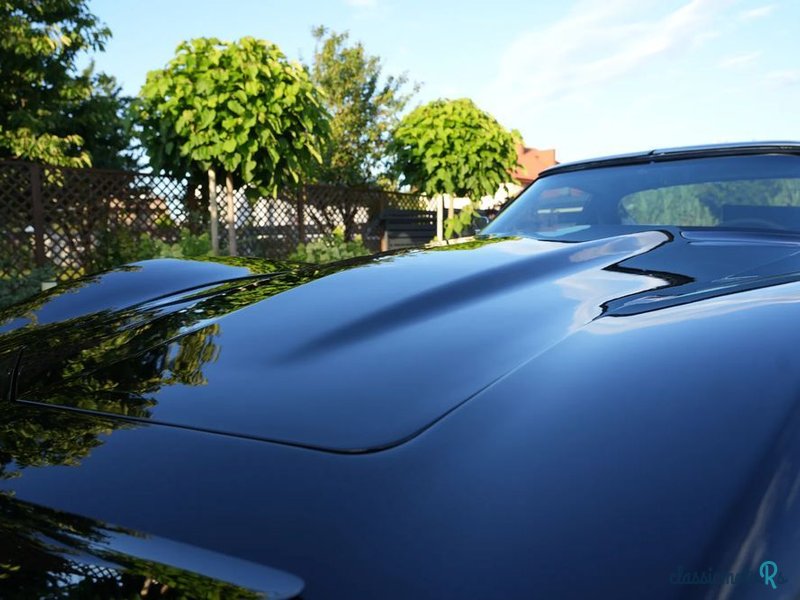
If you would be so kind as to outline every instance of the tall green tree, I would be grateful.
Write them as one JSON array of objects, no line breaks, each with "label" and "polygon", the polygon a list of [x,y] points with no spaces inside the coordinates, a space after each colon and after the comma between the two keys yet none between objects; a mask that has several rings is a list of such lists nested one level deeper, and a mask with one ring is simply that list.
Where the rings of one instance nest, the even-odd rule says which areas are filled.
[{"label": "tall green tree", "polygon": [[[517,165],[516,145],[520,138],[518,131],[511,132],[502,127],[493,116],[479,108],[469,99],[447,100],[440,99],[419,107],[404,117],[394,132],[391,148],[395,158],[395,168],[400,177],[401,183],[430,196],[449,194],[451,198],[450,214],[446,224],[446,237],[460,233],[473,219],[476,207],[483,196],[492,195],[503,185],[512,181],[511,172]],[[467,197],[472,201],[456,218],[453,214],[452,197]]]},{"label": "tall green tree", "polygon": [[236,254],[233,205],[233,188],[245,185],[259,194],[274,197],[279,190],[299,184],[322,160],[321,151],[329,132],[328,118],[319,93],[302,64],[288,61],[276,44],[246,36],[233,44],[213,38],[199,38],[180,44],[174,57],[164,69],[150,72],[140,94],[138,115],[143,128],[141,138],[155,169],[182,176],[191,171],[210,170],[210,179],[218,171],[225,176],[228,200],[229,247],[231,254]]},{"label": "tall green tree", "polygon": [[91,73],[92,91],[88,97],[71,108],[64,122],[59,124],[55,131],[56,135],[67,135],[73,132],[82,138],[82,148],[91,158],[92,166],[98,168],[131,170],[137,168],[141,153],[133,148],[134,126],[131,112],[132,98],[124,95],[115,78],[104,73]]},{"label": "tall green tree", "polygon": [[348,33],[336,33],[320,25],[312,30],[316,43],[311,70],[313,82],[325,93],[324,103],[331,116],[331,143],[326,147],[323,163],[317,174],[320,182],[352,186],[373,184],[379,181],[386,171],[387,146],[391,138],[391,132],[398,123],[400,114],[417,88],[406,91],[408,80],[406,75],[384,75],[380,57],[367,54],[361,42],[350,44]]},{"label": "tall green tree", "polygon": [[72,166],[85,166],[93,163],[105,166],[126,166],[117,159],[130,147],[130,136],[125,124],[125,104],[112,79],[102,74],[94,74],[92,66],[82,69],[78,66],[80,58],[93,51],[102,51],[111,33],[89,10],[87,0],[6,0],[0,4],[0,157],[14,157]]}]

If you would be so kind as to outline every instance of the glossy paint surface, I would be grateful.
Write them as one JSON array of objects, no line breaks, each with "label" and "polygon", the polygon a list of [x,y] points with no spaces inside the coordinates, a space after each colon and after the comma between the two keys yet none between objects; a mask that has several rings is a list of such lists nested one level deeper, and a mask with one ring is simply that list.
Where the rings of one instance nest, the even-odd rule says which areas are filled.
[{"label": "glossy paint surface", "polygon": [[[468,251],[411,253],[343,269],[319,279],[295,273],[273,276],[215,290],[168,298],[122,315],[116,311],[88,326],[97,328],[96,337],[82,327],[73,329],[79,339],[61,341],[62,348],[80,344],[82,351],[50,356],[50,343],[42,352],[32,343],[23,349],[15,398],[124,415],[198,429],[337,451],[368,451],[395,445],[420,431],[522,363],[601,314],[603,305],[613,299],[666,285],[657,277],[607,272],[602,269],[663,244],[668,236],[653,232],[582,244],[556,244],[526,240],[484,240]],[[469,364],[478,348],[484,348],[480,365],[475,365],[469,377],[446,364]],[[442,344],[447,345],[447,362],[442,361]]]},{"label": "glossy paint surface", "polygon": [[91,598],[140,597],[227,597],[248,600],[262,598],[285,600],[298,597],[305,585],[298,577],[264,566],[200,548],[106,525],[96,521],[17,501],[0,493],[0,554],[4,577],[0,577],[0,595],[5,598],[20,597],[87,597]]},{"label": "glossy paint surface", "polygon": [[[164,549],[187,546],[219,557],[218,563],[252,565],[208,574],[216,582],[254,591],[252,577],[304,584],[303,598],[791,598],[800,594],[800,412],[800,243],[792,236],[739,232],[694,232],[666,229],[579,243],[496,238],[320,268],[262,264],[146,263],[44,296],[8,314],[0,346],[4,398],[0,403],[0,491],[0,527],[18,529],[6,539],[0,564],[20,556],[6,541],[70,527],[87,534],[95,527],[153,540],[144,563],[122,565],[141,575],[169,568],[202,572],[201,563],[171,564]],[[114,297],[127,276],[139,277],[134,302],[101,306],[102,288]],[[764,560],[778,565],[777,589],[768,588],[757,572]],[[112,535],[105,550],[124,563],[131,552]],[[685,573],[720,579],[716,584],[683,584]],[[39,551],[20,562],[57,567]],[[183,278],[172,290],[162,282]]]},{"label": "glossy paint surface", "polygon": [[[101,317],[82,317],[87,326],[73,326],[59,336],[50,325],[25,334],[15,399],[59,405],[209,431],[341,452],[371,451],[396,445],[421,431],[489,385],[602,315],[638,312],[681,300],[725,293],[744,285],[729,272],[731,245],[741,244],[741,235],[727,244],[724,237],[686,239],[655,231],[575,244],[532,240],[482,240],[467,249],[390,256],[325,274],[289,272],[210,286],[148,302],[132,310],[110,311]],[[761,278],[744,280],[749,287],[758,286],[787,257],[800,250],[800,246],[761,239],[747,246],[747,257],[736,262],[736,269],[761,268]],[[691,250],[697,260],[681,274],[666,270]],[[476,348],[480,348],[480,361],[470,367],[470,376],[446,364],[467,364],[476,359]],[[447,361],[443,362],[442,345],[447,345]],[[33,339],[48,340],[39,347]]]}]

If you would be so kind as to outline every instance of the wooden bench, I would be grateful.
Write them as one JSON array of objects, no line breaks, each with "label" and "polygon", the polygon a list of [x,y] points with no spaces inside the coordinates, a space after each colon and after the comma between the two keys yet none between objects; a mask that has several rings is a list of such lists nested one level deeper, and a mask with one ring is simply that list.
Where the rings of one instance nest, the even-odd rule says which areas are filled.
[{"label": "wooden bench", "polygon": [[387,209],[381,213],[380,218],[384,231],[384,250],[390,250],[421,246],[431,241],[436,235],[436,213],[432,211]]}]

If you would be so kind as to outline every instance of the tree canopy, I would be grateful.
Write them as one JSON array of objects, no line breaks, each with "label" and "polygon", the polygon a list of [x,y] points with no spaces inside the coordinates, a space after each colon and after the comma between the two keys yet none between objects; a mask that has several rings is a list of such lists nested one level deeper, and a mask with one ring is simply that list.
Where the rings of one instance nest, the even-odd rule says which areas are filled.
[{"label": "tree canopy", "polygon": [[307,72],[300,64],[289,61],[277,46],[267,41],[246,37],[233,44],[213,38],[198,38],[179,45],[175,56],[164,69],[150,72],[140,94],[138,112],[143,128],[141,137],[154,167],[181,176],[193,169],[221,169],[236,179],[237,185],[250,184],[264,195],[274,195],[278,189],[296,184],[321,160],[321,149],[328,132],[327,116],[320,97]]},{"label": "tree canopy", "polygon": [[38,160],[54,164],[77,166],[129,166],[132,160],[126,153],[130,146],[131,137],[125,114],[126,105],[113,78],[95,73],[91,64],[82,70],[78,67],[79,60],[86,52],[102,50],[111,33],[89,10],[87,0],[8,0],[0,4],[0,97],[0,156]]},{"label": "tree canopy", "polygon": [[104,73],[97,73],[91,75],[92,91],[88,97],[72,107],[63,123],[58,124],[55,133],[59,135],[67,135],[73,132],[82,138],[81,148],[91,157],[91,166],[99,168],[122,169],[132,170],[138,167],[139,153],[132,146],[134,127],[131,111],[132,98],[124,96],[115,78]]},{"label": "tree canopy", "polygon": [[336,33],[320,25],[311,31],[317,43],[311,67],[312,80],[324,93],[324,103],[331,116],[331,139],[325,150],[323,162],[316,178],[323,183],[347,185],[362,185],[376,183],[386,171],[387,146],[391,138],[391,133],[416,86],[409,93],[403,92],[408,80],[405,74],[384,76],[380,57],[368,55],[361,43],[349,44],[349,33]]},{"label": "tree canopy", "polygon": [[395,158],[395,167],[403,183],[430,196],[441,194],[468,198],[473,202],[455,219],[449,219],[447,224],[448,236],[454,231],[458,233],[472,220],[474,206],[483,196],[492,195],[504,184],[511,180],[510,172],[516,165],[516,145],[520,138],[518,132],[509,132],[498,123],[495,118],[480,109],[469,99],[447,100],[440,99],[419,107],[404,117],[394,132],[391,148]]}]

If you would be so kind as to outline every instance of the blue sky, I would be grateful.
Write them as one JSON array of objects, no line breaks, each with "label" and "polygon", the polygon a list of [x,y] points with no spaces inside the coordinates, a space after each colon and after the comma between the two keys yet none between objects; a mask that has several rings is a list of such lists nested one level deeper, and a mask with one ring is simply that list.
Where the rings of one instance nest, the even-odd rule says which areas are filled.
[{"label": "blue sky", "polygon": [[349,34],[383,59],[386,73],[404,72],[423,85],[414,103],[442,97],[470,97],[507,127],[521,130],[527,145],[556,149],[559,161],[665,146],[760,139],[800,139],[800,0],[593,0],[563,1],[453,0],[91,0],[91,9],[111,28],[114,37],[96,60],[98,68],[116,76],[127,93],[137,93],[148,71],[166,65],[180,40],[209,35],[230,40],[249,35],[276,42],[291,59],[309,59],[313,51],[312,26],[321,24]]}]

